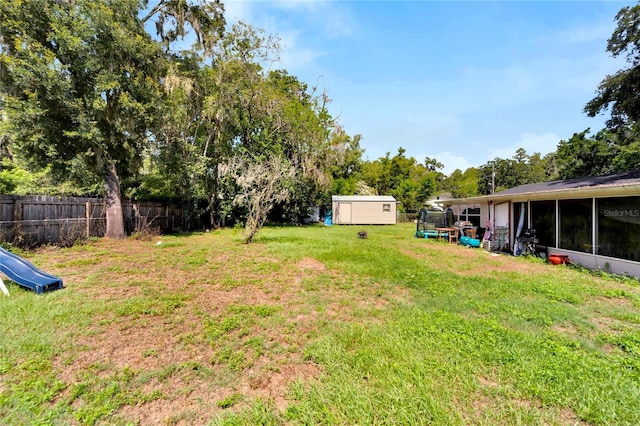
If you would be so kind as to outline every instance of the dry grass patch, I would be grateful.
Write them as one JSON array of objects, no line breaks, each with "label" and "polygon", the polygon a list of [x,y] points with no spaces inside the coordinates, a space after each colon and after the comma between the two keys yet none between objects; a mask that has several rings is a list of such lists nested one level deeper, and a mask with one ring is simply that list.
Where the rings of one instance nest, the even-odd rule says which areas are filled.
[{"label": "dry grass patch", "polygon": [[[506,254],[491,253],[479,248],[471,248],[459,245],[424,241],[425,247],[413,251],[405,249],[401,253],[422,260],[432,268],[447,271],[462,276],[474,276],[493,277],[499,274],[511,273],[518,274],[538,274],[542,265],[538,263],[530,262],[525,258],[514,257]],[[550,267],[549,264],[543,267]]]},{"label": "dry grass patch", "polygon": [[357,239],[351,227],[266,228],[254,244],[244,245],[234,229],[197,235],[164,237],[152,240],[97,241],[70,249],[38,251],[33,257],[38,267],[64,278],[66,289],[39,297],[26,292],[8,299],[0,312],[5,323],[0,360],[0,414],[7,424],[421,424],[614,424],[637,424],[636,378],[637,365],[637,286],[527,259],[491,255],[481,250],[413,238],[409,227],[368,227],[369,239]]},{"label": "dry grass patch", "polygon": [[[47,261],[43,268],[65,276],[66,292],[74,292],[83,303],[105,305],[94,313],[91,326],[74,332],[74,351],[59,354],[54,361],[58,376],[70,389],[87,381],[88,372],[97,379],[105,379],[129,370],[141,383],[136,386],[141,394],[158,394],[158,398],[139,404],[123,406],[116,415],[143,424],[203,424],[216,413],[226,409],[216,405],[220,401],[240,395],[232,405],[237,410],[256,398],[270,401],[280,410],[285,409],[287,386],[295,380],[307,381],[316,378],[321,370],[317,365],[305,361],[303,349],[308,339],[314,336],[319,322],[336,320],[349,321],[354,310],[380,311],[388,303],[375,286],[366,286],[328,270],[322,262],[308,257],[293,262],[265,256],[259,244],[223,248],[216,244],[214,234],[190,237],[190,246],[177,244],[167,248],[153,242],[131,239],[120,241],[101,240],[77,251],[47,253]],[[241,324],[236,327],[232,324],[219,335],[209,329],[233,317]],[[111,253],[93,261],[96,252]],[[359,287],[359,297],[354,299],[353,287]],[[237,261],[237,250],[242,250],[241,262]],[[189,268],[178,267],[180,263],[194,266]],[[319,305],[310,302],[322,300]]]}]

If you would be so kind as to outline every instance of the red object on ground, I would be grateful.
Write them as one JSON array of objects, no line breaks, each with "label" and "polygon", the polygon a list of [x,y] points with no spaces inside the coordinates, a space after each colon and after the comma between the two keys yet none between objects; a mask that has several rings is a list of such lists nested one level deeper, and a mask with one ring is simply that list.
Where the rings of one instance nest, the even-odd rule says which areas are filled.
[{"label": "red object on ground", "polygon": [[554,265],[565,264],[569,264],[570,262],[569,258],[567,255],[553,254],[548,257],[549,264],[550,263]]}]

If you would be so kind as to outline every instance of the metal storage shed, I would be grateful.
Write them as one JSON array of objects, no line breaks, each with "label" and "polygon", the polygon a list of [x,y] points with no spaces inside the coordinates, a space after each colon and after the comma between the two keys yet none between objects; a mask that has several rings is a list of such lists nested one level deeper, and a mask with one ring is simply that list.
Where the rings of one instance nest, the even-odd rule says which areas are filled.
[{"label": "metal storage shed", "polygon": [[397,207],[398,201],[392,196],[332,196],[332,216],[334,224],[357,224],[361,225],[370,224],[397,224]]}]

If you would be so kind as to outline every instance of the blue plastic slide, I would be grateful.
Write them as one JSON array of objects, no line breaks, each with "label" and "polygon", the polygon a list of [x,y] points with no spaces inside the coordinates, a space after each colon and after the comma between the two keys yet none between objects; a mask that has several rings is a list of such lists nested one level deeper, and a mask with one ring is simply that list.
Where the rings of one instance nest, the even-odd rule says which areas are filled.
[{"label": "blue plastic slide", "polygon": [[46,273],[42,271],[28,261],[0,247],[0,272],[16,283],[32,290],[39,294],[50,291],[64,288],[62,279]]}]

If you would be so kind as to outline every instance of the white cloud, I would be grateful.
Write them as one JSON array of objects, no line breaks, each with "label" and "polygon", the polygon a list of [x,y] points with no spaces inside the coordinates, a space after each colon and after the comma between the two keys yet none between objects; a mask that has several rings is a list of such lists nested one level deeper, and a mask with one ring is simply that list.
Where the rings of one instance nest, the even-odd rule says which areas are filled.
[{"label": "white cloud", "polygon": [[531,155],[537,152],[543,156],[556,150],[557,146],[561,139],[561,137],[554,133],[539,134],[529,133],[523,133],[519,135],[519,140],[512,145],[492,150],[487,161],[497,157],[504,159],[509,159],[513,157],[517,149],[522,148],[530,155]]},{"label": "white cloud", "polygon": [[284,68],[292,74],[297,75],[313,72],[312,79],[318,78],[317,65],[317,59],[327,53],[325,47],[317,48],[318,41],[313,39],[320,37],[326,40],[335,38],[348,36],[356,26],[347,4],[328,1],[242,1],[230,1],[225,4],[227,22],[231,24],[241,20],[257,28],[263,29],[266,34],[276,36],[280,41],[281,50],[280,60],[275,66],[279,68]]},{"label": "white cloud", "polygon": [[288,14],[295,13],[299,15],[299,19],[308,23],[313,27],[321,27],[325,36],[329,38],[338,38],[352,35],[357,25],[352,13],[347,3],[324,0],[301,0],[293,1],[281,0],[272,3],[274,7],[287,11]]},{"label": "white cloud", "polygon": [[498,68],[467,68],[459,78],[446,82],[447,90],[456,95],[448,97],[447,104],[459,109],[458,113],[494,110],[517,107],[540,101],[551,102],[557,99],[564,100],[575,97],[585,90],[594,91],[600,78],[606,75],[606,71],[611,69],[611,64],[606,62],[605,54],[597,54],[587,58],[566,58],[554,57],[519,63],[514,63]]},{"label": "white cloud", "polygon": [[357,21],[350,11],[342,5],[339,8],[333,6],[325,15],[325,28],[326,34],[329,38],[333,39],[347,37],[352,37],[357,33],[358,29]]},{"label": "white cloud", "polygon": [[[450,175],[452,173],[457,169],[461,170],[463,172],[470,167],[477,166],[469,164],[466,158],[447,151],[431,155],[430,157],[435,159],[444,165],[442,172],[446,175]],[[429,156],[426,155],[422,157]]]},{"label": "white cloud", "polygon": [[300,46],[300,39],[301,35],[300,31],[280,31],[279,35],[282,50],[278,67],[286,69],[292,74],[296,74],[296,71],[302,69],[309,67],[314,63],[316,59],[324,54],[324,51],[314,49],[309,47]]},{"label": "white cloud", "polygon": [[226,21],[231,24],[240,21],[251,22],[253,18],[252,7],[253,3],[248,1],[240,0],[229,0],[224,3],[225,12],[224,14]]},{"label": "white cloud", "polygon": [[225,18],[232,23],[241,20],[261,28],[272,30],[271,26],[275,24],[278,28],[273,29],[283,29],[287,26],[305,29],[317,35],[319,30],[325,38],[333,38],[351,36],[357,27],[357,20],[354,16],[348,3],[323,0],[305,0],[289,1],[285,0],[273,1],[229,0],[225,4]]},{"label": "white cloud", "polygon": [[[550,133],[538,135],[531,133],[524,133],[519,136],[518,141],[514,144],[496,149],[489,150],[478,147],[474,149],[473,155],[470,156],[468,151],[457,153],[450,150],[436,153],[425,154],[416,158],[422,162],[426,156],[436,159],[444,165],[442,172],[446,175],[449,175],[457,169],[464,171],[471,167],[478,167],[497,157],[504,159],[512,159],[518,149],[523,147],[529,156],[537,152],[543,156],[548,153],[556,150],[560,137],[554,133]],[[481,145],[479,142],[470,142],[468,146]]]},{"label": "white cloud", "polygon": [[461,122],[457,117],[451,116],[436,116],[432,115],[418,116],[412,116],[408,114],[404,120],[390,122],[386,121],[387,125],[382,130],[382,138],[388,140],[396,140],[400,142],[400,146],[402,146],[402,140],[411,145],[422,144],[437,144],[449,139],[458,134],[461,126]]},{"label": "white cloud", "polygon": [[584,23],[577,24],[571,28],[567,28],[554,32],[539,36],[538,39],[544,43],[548,43],[555,44],[559,43],[564,44],[574,44],[600,42],[605,46],[606,40],[610,37],[614,30],[615,24],[611,17],[609,17],[599,22],[593,22],[588,24]]},{"label": "white cloud", "polygon": [[378,109],[372,110],[370,100],[365,100],[361,102],[368,107],[363,108],[353,104],[346,110],[341,120],[347,127],[349,132],[358,133],[363,129],[363,145],[366,150],[366,155],[372,160],[384,156],[388,151],[393,157],[397,152],[397,148],[402,147],[407,150],[406,157],[413,156],[421,163],[426,156],[434,157],[436,151],[447,145],[450,140],[458,135],[462,126],[461,120],[455,116],[431,114],[419,106],[405,103],[405,108],[396,108],[389,105],[399,105],[400,101],[393,101],[388,104],[381,104]]},{"label": "white cloud", "polygon": [[568,31],[564,34],[568,43],[581,43],[599,41],[606,41],[612,34],[614,27],[613,23],[602,23],[604,24],[594,25],[588,27],[574,28]]},{"label": "white cloud", "polygon": [[325,0],[277,0],[270,2],[276,7],[287,10],[295,10],[314,11],[321,7],[322,5],[328,2]]}]

